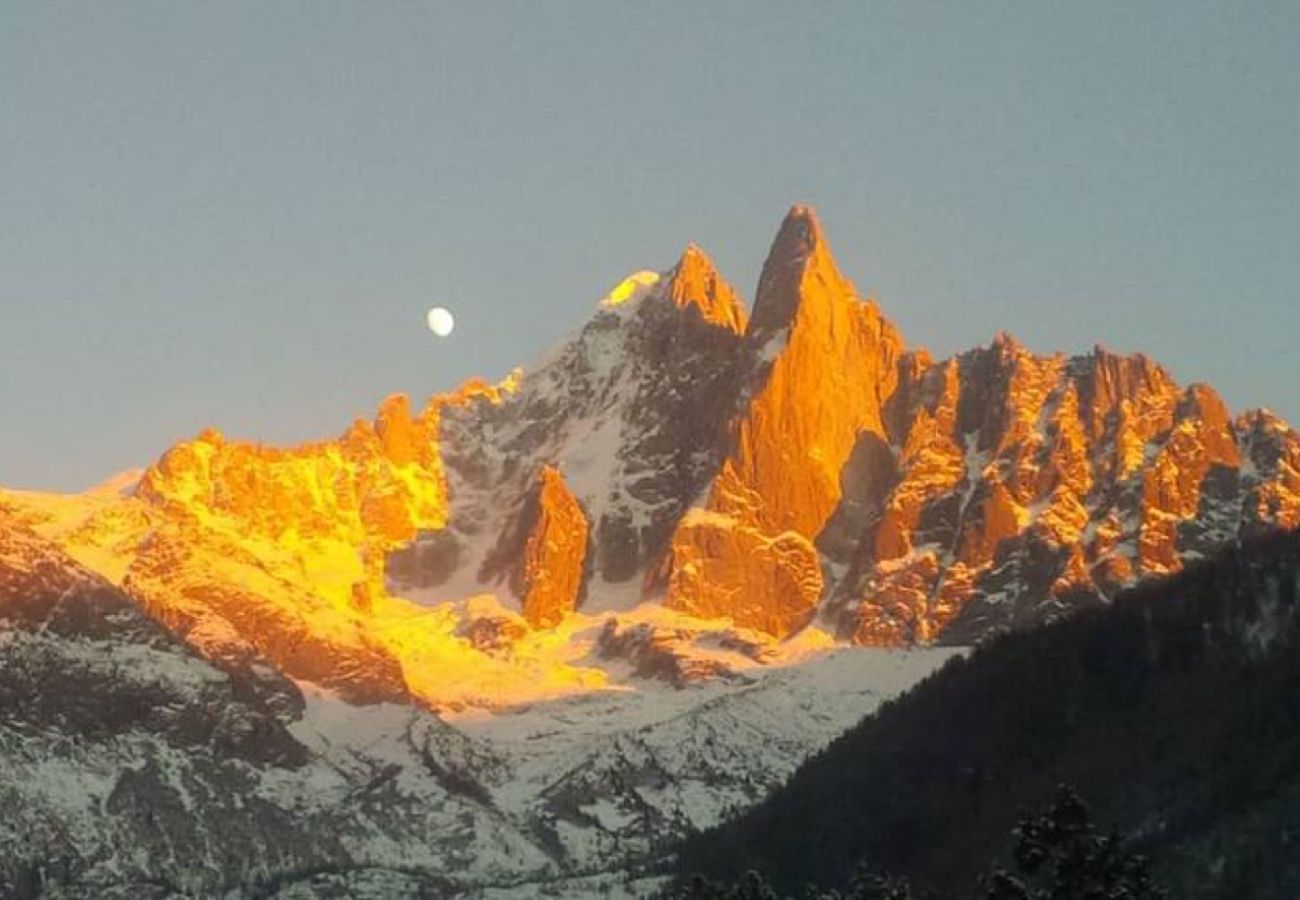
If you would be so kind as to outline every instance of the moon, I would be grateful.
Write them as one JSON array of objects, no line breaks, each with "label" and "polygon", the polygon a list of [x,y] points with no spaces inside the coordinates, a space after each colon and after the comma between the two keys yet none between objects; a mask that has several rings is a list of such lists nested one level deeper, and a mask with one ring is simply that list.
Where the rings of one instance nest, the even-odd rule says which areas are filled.
[{"label": "moon", "polygon": [[451,312],[444,307],[434,307],[427,312],[427,324],[430,331],[438,337],[444,338],[450,335],[454,329],[455,321]]}]

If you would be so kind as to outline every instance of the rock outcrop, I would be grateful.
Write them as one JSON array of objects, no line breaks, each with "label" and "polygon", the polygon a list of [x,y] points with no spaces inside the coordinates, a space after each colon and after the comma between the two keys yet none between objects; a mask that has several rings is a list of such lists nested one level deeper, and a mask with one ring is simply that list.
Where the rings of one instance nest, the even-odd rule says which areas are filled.
[{"label": "rock outcrop", "polygon": [[901,338],[873,304],[858,301],[853,285],[838,272],[814,213],[798,206],[786,218],[765,264],[746,338],[749,365],[745,407],[737,412],[734,443],[710,489],[702,514],[688,514],[672,538],[668,606],[702,617],[730,617],[739,624],[785,636],[810,621],[824,587],[820,560],[813,542],[839,503],[841,471],[864,432],[885,440],[884,406],[896,387]]},{"label": "rock outcrop", "polygon": [[651,605],[654,629],[626,622],[618,634],[674,634],[682,628],[749,629],[778,641],[812,624],[836,639],[866,644],[971,643],[1002,630],[1027,627],[1107,599],[1138,579],[1167,574],[1245,534],[1300,525],[1300,436],[1267,411],[1233,418],[1210,387],[1182,387],[1151,359],[1097,350],[1077,357],[1035,355],[1004,332],[986,346],[941,361],[905,344],[898,330],[841,275],[814,212],[797,206],[785,217],[763,267],[751,315],[703,251],[692,243],[669,270],[636,272],[610,291],[584,326],[531,367],[494,385],[477,379],[414,410],[404,395],[385,399],[373,420],[358,420],[339,438],[282,449],[229,439],[211,429],[170,449],[136,481],[77,497],[13,499],[21,523],[128,593],[190,646],[232,671],[267,671],[321,685],[354,701],[488,702],[472,673],[508,672],[530,690],[561,691],[603,683],[607,673],[562,662],[552,672],[521,661],[546,630]]},{"label": "rock outcrop", "polygon": [[519,600],[525,620],[534,628],[553,627],[567,615],[577,610],[584,592],[589,529],[587,518],[581,506],[569,491],[560,472],[549,464],[541,469],[535,486],[525,499],[513,539],[498,550],[502,562],[509,567],[509,582],[512,592]]},{"label": "rock outcrop", "polygon": [[[588,322],[539,361],[495,384],[476,379],[419,407],[395,395],[336,438],[280,449],[228,438],[212,428],[171,448],[153,465],[81,495],[0,494],[0,765],[15,776],[0,786],[0,894],[62,884],[68,897],[120,890],[215,895],[292,889],[294,877],[388,897],[398,880],[441,894],[591,870],[614,859],[645,861],[673,839],[759,797],[880,699],[876,685],[906,686],[950,653],[808,655],[842,642],[886,646],[971,643],[1107,602],[1134,581],[1166,575],[1245,536],[1300,526],[1300,435],[1266,410],[1233,417],[1209,386],[1184,387],[1142,354],[1035,355],[1008,335],[946,360],[905,345],[897,329],[841,275],[814,213],[798,206],[784,220],[759,279],[752,315],[702,250],[690,244],[672,268],[630,275],[600,301]],[[510,708],[533,724],[484,727],[516,743],[498,758],[442,721]],[[631,703],[614,735],[605,703]],[[652,690],[664,708],[639,709]]]},{"label": "rock outcrop", "polygon": [[692,243],[687,246],[669,278],[668,294],[679,308],[694,306],[699,312],[704,321],[737,334],[743,334],[746,328],[747,316],[743,303],[732,287],[721,277],[712,261],[697,244]]},{"label": "rock outcrop", "polygon": [[[592,536],[590,575],[596,590],[638,591],[644,579],[653,594],[662,584],[661,560],[679,518],[716,473],[726,442],[726,427],[736,405],[745,316],[740,300],[701,249],[692,244],[667,273],[637,273],[619,284],[601,303],[591,321],[518,381],[515,393],[498,407],[462,407],[443,413],[439,446],[449,479],[450,507],[448,528],[423,530],[410,545],[389,552],[392,590],[434,588],[454,578],[443,566],[453,556],[460,572],[476,573],[475,583],[491,582],[514,563],[497,550],[516,528],[516,514],[540,467],[551,465],[562,471],[570,492],[586,511]],[[450,590],[466,590],[464,578]]]},{"label": "rock outcrop", "polygon": [[[1204,385],[1181,389],[1165,370],[1141,355],[1122,357],[1101,349],[1081,358],[1035,356],[1003,333],[990,346],[939,364],[915,357],[891,404],[898,444],[896,484],[878,503],[877,514],[857,512],[855,521],[868,523],[851,555],[843,535],[826,548],[829,557],[847,568],[823,607],[842,635],[863,643],[970,642],[995,631],[1029,625],[1105,599],[1134,580],[1176,571],[1187,557],[1195,558],[1268,523],[1286,528],[1297,494],[1285,487],[1287,467],[1276,449],[1262,467],[1248,462],[1252,425],[1232,422],[1220,398]],[[1264,428],[1274,447],[1300,445],[1294,431]],[[1250,509],[1250,497],[1277,497],[1265,516]]]},{"label": "rock outcrop", "polygon": [[205,747],[219,756],[252,764],[301,765],[307,754],[286,729],[283,720],[301,711],[302,698],[292,683],[270,672],[252,676],[237,668],[225,672],[208,664],[142,612],[133,599],[67,555],[58,546],[25,528],[0,497],[0,630],[5,650],[0,656],[0,702],[5,710],[5,727],[32,733],[53,724],[83,741],[132,732],[152,733],[171,746],[186,749]]}]

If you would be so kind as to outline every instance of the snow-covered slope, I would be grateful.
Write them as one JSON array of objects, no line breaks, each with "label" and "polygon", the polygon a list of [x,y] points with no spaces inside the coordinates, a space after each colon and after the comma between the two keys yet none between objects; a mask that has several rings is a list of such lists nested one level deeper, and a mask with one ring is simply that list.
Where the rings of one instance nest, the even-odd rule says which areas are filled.
[{"label": "snow-covered slope", "polygon": [[620,687],[487,715],[477,710],[447,722],[409,703],[360,705],[265,674],[261,684],[207,663],[142,614],[131,600],[43,540],[9,520],[0,531],[0,690],[7,716],[0,725],[1,894],[5,896],[328,896],[331,883],[394,897],[502,888],[619,871],[654,858],[675,838],[754,802],[813,751],[940,662],[945,652],[848,649],[798,656],[802,665],[775,665],[678,691],[656,680],[631,679]]}]

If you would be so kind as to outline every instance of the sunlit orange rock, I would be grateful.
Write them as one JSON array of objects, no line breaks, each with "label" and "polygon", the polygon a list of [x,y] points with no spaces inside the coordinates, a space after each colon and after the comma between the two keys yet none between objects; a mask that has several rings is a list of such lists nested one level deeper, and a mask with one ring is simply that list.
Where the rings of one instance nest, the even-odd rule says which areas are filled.
[{"label": "sunlit orange rock", "polygon": [[1179,549],[1179,524],[1197,515],[1211,471],[1216,467],[1233,479],[1233,492],[1241,459],[1226,407],[1215,391],[1203,385],[1195,385],[1188,389],[1175,413],[1176,423],[1161,449],[1150,463],[1143,477],[1142,522],[1139,543],[1139,561],[1144,572],[1161,574],[1181,568]]},{"label": "sunlit orange rock", "polygon": [[295,678],[318,683],[356,700],[402,699],[408,695],[401,664],[370,632],[369,621],[384,598],[383,563],[386,550],[410,540],[419,529],[443,529],[448,515],[447,485],[439,448],[439,423],[443,408],[496,403],[512,386],[473,382],[456,392],[435,397],[416,415],[404,394],[386,398],[373,421],[358,420],[337,439],[280,449],[226,438],[213,428],[175,446],[143,474],[131,500],[150,521],[137,547],[117,549],[125,557],[122,583],[153,615],[211,658],[229,662],[263,660]]},{"label": "sunlit orange rock", "polygon": [[265,659],[288,676],[322,685],[355,702],[373,702],[402,699],[407,696],[400,663],[368,637],[359,617],[350,609],[340,608],[306,586],[294,586],[266,571],[257,556],[241,546],[237,538],[213,534],[197,535],[171,524],[151,534],[128,571],[122,587],[154,617],[209,658],[230,665]]},{"label": "sunlit orange rock", "polygon": [[838,272],[815,215],[807,207],[796,207],[787,215],[765,263],[747,333],[755,394],[739,417],[732,449],[710,491],[706,507],[712,517],[691,517],[673,534],[667,605],[705,616],[731,616],[735,622],[782,636],[809,618],[822,592],[820,562],[812,544],[840,499],[840,473],[862,431],[884,435],[883,406],[895,387],[902,340],[873,304],[858,301],[854,287]]},{"label": "sunlit orange rock", "polygon": [[1245,511],[1249,517],[1248,528],[1255,530],[1273,525],[1286,528],[1300,527],[1300,436],[1275,415],[1265,410],[1257,410],[1242,416],[1236,426],[1242,438],[1247,463],[1254,474],[1245,502]]},{"label": "sunlit orange rock", "polygon": [[737,624],[779,636],[785,636],[809,622],[822,587],[820,560],[810,539],[792,530],[773,536],[731,518],[697,509],[686,515],[674,537],[673,562],[668,584],[669,605],[678,610],[702,618],[729,618]]},{"label": "sunlit orange rock", "polygon": [[747,316],[743,305],[731,286],[720,276],[712,262],[696,244],[690,243],[683,253],[669,279],[669,295],[679,307],[695,306],[704,320],[739,334],[745,331]]},{"label": "sunlit orange rock", "polygon": [[1017,534],[1020,529],[1019,514],[1020,508],[1010,490],[998,481],[989,483],[983,496],[972,504],[957,557],[964,563],[977,566],[989,563],[1001,541]]},{"label": "sunlit orange rock", "polygon": [[[946,361],[904,346],[896,329],[840,275],[813,212],[797,206],[786,217],[766,260],[751,316],[703,251],[691,244],[668,272],[639,271],[610,292],[587,324],[525,376],[517,371],[498,385],[476,379],[415,409],[402,394],[385,399],[373,419],[357,419],[340,437],[281,449],[229,438],[212,428],[168,450],[130,492],[72,498],[5,498],[14,522],[134,594],[147,609],[203,653],[230,666],[270,667],[356,699],[438,698],[450,672],[460,672],[456,697],[476,696],[516,659],[565,640],[590,590],[614,605],[658,599],[696,625],[615,626],[604,638],[604,652],[677,678],[697,675],[684,635],[703,621],[716,634],[739,626],[784,639],[813,621],[845,640],[890,646],[935,642],[969,643],[1105,601],[1140,578],[1159,576],[1252,531],[1300,526],[1300,435],[1263,410],[1232,419],[1215,393],[1199,385],[1185,390],[1149,358],[1097,349],[1083,356],[1035,355],[1006,333]],[[558,664],[528,669],[552,693],[603,683],[604,676]]]},{"label": "sunlit orange rock", "polygon": [[445,481],[436,452],[435,436],[426,422],[411,419],[404,396],[387,400],[375,425],[353,425],[338,442],[322,442],[281,449],[221,438],[209,429],[194,440],[173,446],[142,478],[136,495],[172,515],[204,524],[218,519],[236,523],[250,535],[269,539],[327,537],[360,543],[371,533],[391,542],[408,538],[416,527],[438,527],[445,521]]},{"label": "sunlit orange rock", "polygon": [[408,396],[404,394],[397,394],[389,397],[381,404],[374,423],[374,431],[384,457],[396,466],[409,465],[418,461],[428,464],[436,464],[436,438],[423,423],[412,418]]},{"label": "sunlit orange rock", "polygon": [[1187,554],[1207,554],[1257,521],[1285,523],[1295,508],[1285,458],[1296,438],[1286,425],[1271,426],[1258,414],[1233,424],[1217,395],[1200,385],[1183,391],[1164,370],[1143,356],[1122,357],[1101,349],[1081,358],[1036,357],[1004,333],[989,346],[940,364],[923,364],[920,354],[906,356],[888,416],[899,458],[896,482],[866,528],[857,554],[843,555],[844,575],[828,589],[827,612],[843,616],[842,633],[862,642],[888,644],[912,640],[970,641],[993,630],[1043,620],[1088,597],[1098,601],[1138,578],[1175,570]]},{"label": "sunlit orange rock", "polygon": [[[906,429],[899,460],[902,476],[889,494],[881,512],[874,540],[874,555],[877,560],[889,560],[904,556],[911,551],[922,516],[936,498],[952,490],[966,477],[964,448],[959,444],[958,413],[961,391],[958,365],[952,362],[935,369],[916,394],[922,401]],[[959,524],[950,513],[946,522],[937,523],[949,533],[948,543]]]},{"label": "sunlit orange rock", "polygon": [[527,536],[511,580],[514,591],[520,597],[525,619],[535,628],[551,627],[578,608],[583,591],[589,527],[585,513],[565,484],[562,476],[554,467],[544,466],[539,475],[537,487],[525,505],[522,530]]}]

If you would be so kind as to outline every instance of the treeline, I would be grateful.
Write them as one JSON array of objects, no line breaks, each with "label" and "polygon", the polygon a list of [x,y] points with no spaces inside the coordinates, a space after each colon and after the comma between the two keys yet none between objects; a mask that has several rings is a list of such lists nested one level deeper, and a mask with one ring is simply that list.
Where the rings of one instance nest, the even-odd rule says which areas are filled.
[{"label": "treeline", "polygon": [[[1146,858],[1129,850],[1129,841],[1115,832],[1104,832],[1092,822],[1086,805],[1070,787],[1061,785],[1052,804],[1041,814],[1023,819],[1014,830],[1013,869],[995,866],[979,880],[978,893],[986,900],[1163,900],[1168,895],[1151,880]],[[806,887],[802,900],[928,900],[925,892],[914,890],[907,879],[874,872],[864,864],[850,880],[846,890]],[[758,871],[751,871],[734,884],[717,884],[697,875],[673,892],[674,900],[780,900],[780,895]]]},{"label": "treeline", "polygon": [[1300,564],[1300,535],[1261,536],[1165,581],[1133,590],[1109,605],[1043,628],[1001,637],[943,669],[833,743],[797,771],[786,786],[746,816],[685,841],[677,860],[680,886],[696,875],[733,885],[755,870],[781,895],[797,896],[808,885],[845,890],[861,865],[906,881],[925,896],[956,898],[981,896],[971,888],[1006,849],[1006,834],[1061,783],[1074,784],[1101,820],[1115,823],[1132,836],[1133,850],[1151,858],[1154,875],[1177,898],[1292,898],[1300,895],[1300,616],[1295,615]]}]

